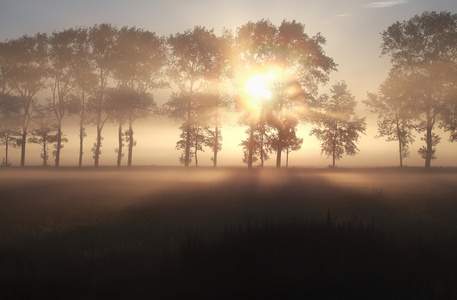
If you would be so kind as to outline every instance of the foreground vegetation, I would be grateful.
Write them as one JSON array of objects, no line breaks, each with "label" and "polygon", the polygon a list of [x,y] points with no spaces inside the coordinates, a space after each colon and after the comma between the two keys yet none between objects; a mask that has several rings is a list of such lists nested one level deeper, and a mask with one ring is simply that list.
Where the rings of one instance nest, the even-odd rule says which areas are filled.
[{"label": "foreground vegetation", "polygon": [[74,298],[116,298],[135,297],[180,298],[192,296],[198,298],[295,298],[300,295],[315,298],[451,298],[457,296],[457,206],[455,202],[457,174],[456,169],[432,169],[432,173],[417,169],[381,169],[351,170],[299,169],[281,170],[208,169],[136,168],[121,172],[114,168],[82,169],[0,169],[0,298],[5,299],[53,297]]}]

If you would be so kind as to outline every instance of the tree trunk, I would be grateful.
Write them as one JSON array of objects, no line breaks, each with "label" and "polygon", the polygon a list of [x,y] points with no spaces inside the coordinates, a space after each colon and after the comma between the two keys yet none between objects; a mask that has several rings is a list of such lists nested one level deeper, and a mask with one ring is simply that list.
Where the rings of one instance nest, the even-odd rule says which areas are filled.
[{"label": "tree trunk", "polygon": [[55,167],[59,167],[60,163],[60,155],[62,139],[61,121],[61,120],[58,121],[57,136],[57,144],[55,162]]},{"label": "tree trunk", "polygon": [[287,148],[286,151],[286,168],[288,168],[288,162],[289,152],[289,148]]},{"label": "tree trunk", "polygon": [[97,133],[95,149],[94,156],[94,167],[98,167],[99,165],[99,158],[101,146],[101,138],[102,140],[101,133],[101,128],[97,128]]},{"label": "tree trunk", "polygon": [[132,165],[133,149],[134,145],[134,141],[133,134],[134,136],[133,127],[133,121],[131,120],[129,120],[129,132],[128,130],[129,137],[128,154],[128,167],[131,167]]},{"label": "tree trunk", "polygon": [[81,119],[80,128],[80,132],[79,136],[80,140],[79,155],[78,167],[82,167],[83,151],[83,144],[85,133],[83,125],[83,121]]},{"label": "tree trunk", "polygon": [[432,128],[431,126],[427,126],[426,131],[426,151],[425,168],[428,169],[431,167],[432,151],[433,147],[432,138]]},{"label": "tree trunk", "polygon": [[254,136],[254,128],[252,124],[250,127],[249,145],[248,154],[248,169],[252,169],[253,160]]},{"label": "tree trunk", "polygon": [[198,125],[196,129],[195,144],[194,146],[195,150],[194,156],[195,160],[195,167],[198,167],[198,140],[199,128]]},{"label": "tree trunk", "polygon": [[118,142],[117,163],[117,167],[120,167],[121,165],[123,150],[123,133],[122,124],[120,121],[118,128]]},{"label": "tree trunk", "polygon": [[264,145],[263,147],[264,136],[263,127],[261,132],[260,139],[261,137],[260,144],[260,152],[261,166],[263,169],[264,165],[264,147],[263,149]]},{"label": "tree trunk", "polygon": [[399,154],[400,164],[400,168],[404,167],[403,166],[403,164],[402,159],[403,161],[402,152],[402,144],[399,138]]},{"label": "tree trunk", "polygon": [[79,136],[80,140],[79,157],[78,167],[82,167],[83,149],[83,143],[85,135],[84,120],[85,122],[85,94],[83,90],[82,94],[81,111],[80,128],[80,132]]},{"label": "tree trunk", "polygon": [[5,151],[5,167],[9,166],[8,165],[8,156],[9,140],[9,135],[8,132],[6,136]]},{"label": "tree trunk", "polygon": [[216,123],[215,130],[215,140],[213,152],[213,167],[216,168],[217,166],[217,160],[218,148],[219,144],[218,139],[219,135],[218,134],[218,127]]},{"label": "tree trunk", "polygon": [[278,146],[276,158],[276,168],[281,168],[281,157],[283,148],[284,140],[283,136],[284,134],[282,130],[281,129],[278,133]]},{"label": "tree trunk", "polygon": [[25,128],[23,128],[22,136],[21,153],[21,159],[20,166],[23,167],[25,166],[25,159],[26,147],[27,129]]},{"label": "tree trunk", "polygon": [[46,141],[47,137],[48,136],[44,137],[43,142],[43,166],[46,167],[47,167],[47,162],[48,158],[47,153],[47,143]]}]

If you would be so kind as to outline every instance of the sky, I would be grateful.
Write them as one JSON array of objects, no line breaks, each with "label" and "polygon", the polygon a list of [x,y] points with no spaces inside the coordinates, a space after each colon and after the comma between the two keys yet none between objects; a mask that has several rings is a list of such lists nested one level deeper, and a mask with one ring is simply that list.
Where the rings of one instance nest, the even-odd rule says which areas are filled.
[{"label": "sky", "polygon": [[[370,114],[360,102],[366,97],[367,92],[374,92],[386,77],[391,65],[388,57],[380,57],[381,33],[395,22],[407,20],[425,11],[446,11],[457,13],[456,0],[401,0],[381,1],[359,0],[285,0],[279,1],[263,0],[186,0],[130,0],[126,1],[116,0],[0,0],[0,41],[17,38],[25,34],[33,35],[39,32],[49,33],[77,26],[91,26],[102,23],[110,23],[119,27],[134,26],[166,36],[190,29],[197,25],[213,28],[218,35],[224,27],[234,31],[245,23],[268,19],[277,26],[284,20],[290,21],[295,20],[305,25],[306,34],[312,36],[320,32],[327,40],[324,50],[338,65],[338,71],[331,73],[329,83],[319,90],[325,93],[336,81],[345,80],[358,102],[358,115],[367,117],[368,130],[359,142],[360,153],[353,157],[343,157],[337,165],[350,167],[391,166],[398,165],[398,151],[395,142],[386,142],[382,139],[376,139],[376,116]],[[139,124],[135,130],[139,142],[134,151],[134,164],[155,165],[178,165],[179,151],[173,149],[179,136],[178,125],[164,120],[148,120]],[[325,167],[332,162],[321,154],[317,139],[309,136],[310,123],[299,127],[299,136],[305,139],[302,149],[290,154],[290,164],[294,166],[317,166]],[[242,151],[238,145],[245,137],[243,128],[237,127],[236,123],[223,126],[223,149],[219,156],[219,165],[241,165]],[[457,143],[452,144],[447,141],[448,135],[442,132],[442,141],[437,147],[437,159],[431,163],[436,166],[457,166]],[[100,164],[115,165],[116,129],[114,125],[104,130],[105,139]],[[69,127],[66,132],[69,143],[62,151],[62,165],[77,165],[77,129]],[[420,135],[416,133],[416,142],[411,148],[411,157],[403,162],[411,166],[423,166],[423,160],[416,152],[422,145]],[[35,145],[29,145],[26,164],[40,164],[39,148]],[[88,126],[89,135],[86,139],[85,165],[92,164],[90,149],[95,137]],[[171,91],[162,91],[154,96],[158,105],[167,101]],[[199,159],[199,165],[211,165],[209,149]],[[19,164],[19,150],[15,150],[10,154],[14,165]],[[274,158],[268,163],[273,166]]]}]

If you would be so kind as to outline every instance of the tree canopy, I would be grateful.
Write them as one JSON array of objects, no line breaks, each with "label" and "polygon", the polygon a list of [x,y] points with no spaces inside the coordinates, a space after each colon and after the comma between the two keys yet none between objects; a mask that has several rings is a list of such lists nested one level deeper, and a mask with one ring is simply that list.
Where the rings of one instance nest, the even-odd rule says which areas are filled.
[{"label": "tree canopy", "polygon": [[457,73],[457,14],[452,14],[448,12],[425,12],[421,15],[417,15],[410,19],[402,22],[396,22],[390,26],[382,34],[383,41],[381,47],[383,55],[390,55],[394,71],[402,74],[401,83],[404,95],[406,95],[405,104],[414,116],[418,116],[417,129],[421,132],[425,132],[425,147],[418,152],[425,158],[425,167],[430,168],[434,153],[434,147],[437,142],[436,135],[433,131],[437,122],[441,122],[444,127],[450,119],[449,115],[453,110],[446,109],[449,104],[452,108],[455,103],[450,103],[451,95],[455,94]]}]

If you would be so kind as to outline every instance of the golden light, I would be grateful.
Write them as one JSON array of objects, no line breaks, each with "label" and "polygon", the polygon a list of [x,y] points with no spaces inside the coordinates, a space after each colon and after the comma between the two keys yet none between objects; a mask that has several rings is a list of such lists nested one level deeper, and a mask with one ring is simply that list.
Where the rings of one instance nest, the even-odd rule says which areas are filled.
[{"label": "golden light", "polygon": [[263,75],[258,75],[253,77],[249,77],[246,83],[245,89],[248,94],[254,98],[254,100],[269,99],[271,98],[271,92],[267,89],[267,85],[265,79]]}]

